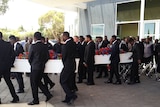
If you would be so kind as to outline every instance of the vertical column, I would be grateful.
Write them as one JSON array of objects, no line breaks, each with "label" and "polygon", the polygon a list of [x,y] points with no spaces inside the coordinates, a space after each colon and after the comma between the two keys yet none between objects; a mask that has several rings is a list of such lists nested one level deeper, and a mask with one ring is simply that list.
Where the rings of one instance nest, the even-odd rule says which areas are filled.
[{"label": "vertical column", "polygon": [[139,36],[140,40],[143,38],[144,34],[144,18],[145,4],[145,0],[141,0],[140,14],[140,36],[139,34],[140,38]]},{"label": "vertical column", "polygon": [[156,21],[155,26],[155,39],[159,39],[160,33],[159,28],[160,30],[160,25],[159,21]]}]

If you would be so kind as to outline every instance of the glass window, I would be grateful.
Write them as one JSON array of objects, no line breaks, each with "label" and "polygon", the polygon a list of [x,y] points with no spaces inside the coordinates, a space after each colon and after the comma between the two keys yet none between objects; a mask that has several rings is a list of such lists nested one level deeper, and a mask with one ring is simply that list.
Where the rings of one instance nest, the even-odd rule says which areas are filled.
[{"label": "glass window", "polygon": [[145,14],[144,19],[147,20],[160,19],[160,0],[146,0],[145,5]]},{"label": "glass window", "polygon": [[155,23],[145,23],[144,30],[144,35],[145,37],[150,36],[154,37],[155,35]]},{"label": "glass window", "polygon": [[137,2],[133,2],[118,4],[117,7],[117,22],[126,21],[135,21],[140,20],[140,3],[142,2],[138,1],[135,1]]},{"label": "glass window", "polygon": [[104,34],[104,30],[105,28],[104,24],[92,24],[91,27],[91,33],[93,38],[95,38],[97,36],[102,36],[103,38]]}]

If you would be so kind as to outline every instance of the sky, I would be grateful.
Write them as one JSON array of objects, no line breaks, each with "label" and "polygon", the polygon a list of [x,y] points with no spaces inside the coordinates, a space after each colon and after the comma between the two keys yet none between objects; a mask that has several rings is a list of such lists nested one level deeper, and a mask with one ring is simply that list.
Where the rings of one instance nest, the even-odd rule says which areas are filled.
[{"label": "sky", "polygon": [[25,28],[23,29],[29,30],[33,30],[31,29],[35,30],[39,28],[38,22],[38,18],[42,15],[46,13],[50,10],[53,10],[53,8],[46,7],[46,6],[34,3],[27,0],[10,0],[9,4],[9,8],[7,12],[3,15],[0,15],[0,28],[3,28],[16,29],[22,25]]}]

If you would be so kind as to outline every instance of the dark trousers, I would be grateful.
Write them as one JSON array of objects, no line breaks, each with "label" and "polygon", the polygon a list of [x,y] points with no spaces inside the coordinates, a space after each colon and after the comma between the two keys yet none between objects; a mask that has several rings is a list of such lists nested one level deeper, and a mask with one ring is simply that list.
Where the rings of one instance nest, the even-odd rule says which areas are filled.
[{"label": "dark trousers", "polygon": [[10,79],[10,73],[9,72],[7,73],[2,74],[7,85],[11,94],[13,98],[13,99],[17,99],[18,97],[16,93],[13,85]]},{"label": "dark trousers", "polygon": [[131,73],[130,82],[134,82],[139,81],[138,68],[139,66],[138,61],[133,61],[131,69]]},{"label": "dark trousers", "polygon": [[80,82],[82,82],[85,77],[86,79],[86,69],[83,63],[83,61],[79,61],[78,71],[79,81]]},{"label": "dark trousers", "polygon": [[71,76],[70,80],[71,78],[70,83],[70,89],[73,91],[79,90],[78,89],[76,85],[76,73],[75,73]]},{"label": "dark trousers", "polygon": [[72,91],[71,87],[72,88],[71,84],[73,83],[74,71],[75,70],[63,68],[61,73],[60,76],[60,83],[63,89],[66,94],[66,98],[68,98],[66,100],[73,98],[73,96],[76,94]]},{"label": "dark trousers", "polygon": [[160,60],[157,64],[157,72],[160,73]]},{"label": "dark trousers", "polygon": [[112,60],[110,65],[111,65],[110,73],[110,77],[109,80],[112,81],[114,74],[116,76],[116,80],[119,81],[120,81],[120,77],[118,69],[119,67],[119,62],[112,62]]},{"label": "dark trousers", "polygon": [[104,77],[108,76],[108,72],[107,65],[98,65],[99,73],[98,77],[102,77],[103,71],[104,73]]},{"label": "dark trousers", "polygon": [[19,90],[24,90],[24,83],[22,75],[22,73],[15,73],[15,76],[17,80],[19,86]]},{"label": "dark trousers", "polygon": [[87,77],[87,82],[91,84],[95,83],[94,82],[93,75],[94,77],[94,64],[89,64],[86,69],[87,69],[88,79]]},{"label": "dark trousers", "polygon": [[43,76],[45,86],[48,88],[48,83],[51,87],[52,84],[54,84],[50,78],[49,78],[47,73],[44,73]]},{"label": "dark trousers", "polygon": [[33,97],[34,101],[33,99],[34,102],[39,102],[38,93],[38,86],[40,88],[46,97],[52,96],[51,95],[47,87],[41,82],[43,74],[43,70],[32,70],[30,76],[30,80],[32,92]]},{"label": "dark trousers", "polygon": [[143,62],[146,64],[151,63],[149,62],[153,62],[153,54],[152,56],[145,58],[143,58]]}]

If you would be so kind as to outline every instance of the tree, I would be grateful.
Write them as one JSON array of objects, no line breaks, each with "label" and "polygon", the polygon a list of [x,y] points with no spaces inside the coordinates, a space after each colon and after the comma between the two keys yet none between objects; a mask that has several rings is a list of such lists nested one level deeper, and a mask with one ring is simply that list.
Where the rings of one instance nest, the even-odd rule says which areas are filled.
[{"label": "tree", "polygon": [[60,12],[52,11],[50,11],[40,17],[38,20],[38,22],[40,26],[39,31],[40,31],[46,36],[50,38],[58,38],[60,35],[64,30],[64,14]]},{"label": "tree", "polygon": [[8,1],[10,0],[0,0],[0,15],[4,14],[4,12],[5,14],[8,8]]},{"label": "tree", "polygon": [[18,29],[19,32],[24,32],[25,30],[23,26],[21,25]]}]

